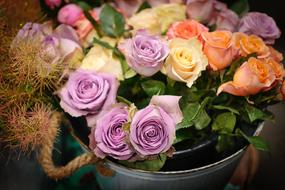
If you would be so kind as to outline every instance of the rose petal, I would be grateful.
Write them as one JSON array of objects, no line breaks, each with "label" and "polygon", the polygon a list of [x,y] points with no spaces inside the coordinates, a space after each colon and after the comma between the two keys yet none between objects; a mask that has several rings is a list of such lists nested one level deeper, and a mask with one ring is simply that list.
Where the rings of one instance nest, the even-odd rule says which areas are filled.
[{"label": "rose petal", "polygon": [[180,100],[182,96],[174,96],[168,95],[165,95],[161,96],[153,96],[150,102],[150,104],[158,106],[165,110],[174,120],[176,124],[181,122],[183,118],[183,115],[181,110],[179,106],[179,100]]}]

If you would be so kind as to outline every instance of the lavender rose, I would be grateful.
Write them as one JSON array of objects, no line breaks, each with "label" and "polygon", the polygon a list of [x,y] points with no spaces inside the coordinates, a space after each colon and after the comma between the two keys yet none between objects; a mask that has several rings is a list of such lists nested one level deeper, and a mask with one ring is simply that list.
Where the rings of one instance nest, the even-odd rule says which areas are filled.
[{"label": "lavender rose", "polygon": [[274,19],[266,14],[257,12],[253,12],[246,14],[240,21],[239,28],[239,32],[242,32],[248,34],[252,34],[256,35],[260,37],[264,40],[266,44],[274,44],[275,40],[279,38],[281,34],[281,33],[274,20]]},{"label": "lavender rose", "polygon": [[128,121],[128,107],[124,105],[120,104],[114,107],[110,110],[100,114],[100,118],[96,121],[96,126],[92,128],[92,131],[89,137],[90,139],[90,148],[94,151],[95,155],[101,158],[108,156],[112,157],[119,160],[127,160],[134,155],[134,151],[126,141],[127,134],[123,129],[123,124]]},{"label": "lavender rose", "polygon": [[73,117],[77,117],[89,114],[93,115],[97,115],[101,110],[106,108],[110,106],[116,102],[116,98],[118,86],[118,82],[115,76],[109,74],[92,72],[93,71],[79,70],[79,69],[70,75],[66,85],[62,88],[59,94],[61,99],[60,104],[63,109]]},{"label": "lavender rose", "polygon": [[145,108],[137,112],[134,116],[131,124],[130,133],[130,141],[137,153],[142,157],[150,155],[154,155],[166,152],[170,149],[175,138],[175,128],[176,124],[174,120],[165,110],[158,106],[154,105],[150,105]]},{"label": "lavender rose", "polygon": [[53,29],[51,22],[46,22],[42,24],[34,23],[29,23],[25,24],[21,30],[17,34],[13,40],[11,44],[11,52],[15,51],[18,47],[27,46],[34,48],[37,55],[35,58],[38,64],[39,72],[43,74],[47,74],[51,72],[57,68],[62,67],[66,64],[66,66],[72,66],[71,63],[76,63],[83,54],[82,48],[79,44],[79,39],[77,35],[75,30],[71,27],[63,24],[59,25],[57,28]]},{"label": "lavender rose", "polygon": [[235,32],[239,23],[239,18],[237,14],[233,11],[228,8],[226,4],[218,1],[215,1],[214,4],[214,10],[210,20],[209,21],[208,25],[216,25],[216,30],[228,30],[232,32]]},{"label": "lavender rose", "polygon": [[123,52],[126,57],[128,63],[130,67],[138,73],[145,76],[152,76],[162,68],[163,63],[169,52],[169,50],[166,43],[157,36],[150,35],[144,30],[139,30],[133,38],[127,40],[119,45],[120,50]]}]

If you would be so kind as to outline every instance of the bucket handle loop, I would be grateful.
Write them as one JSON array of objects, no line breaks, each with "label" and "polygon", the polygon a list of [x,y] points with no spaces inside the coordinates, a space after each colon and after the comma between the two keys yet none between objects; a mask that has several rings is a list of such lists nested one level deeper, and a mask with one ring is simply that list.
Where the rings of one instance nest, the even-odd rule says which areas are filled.
[{"label": "bucket handle loop", "polygon": [[52,156],[54,145],[55,140],[59,130],[59,128],[61,121],[61,114],[56,112],[52,116],[50,121],[50,125],[48,129],[47,133],[44,139],[43,140],[42,145],[39,152],[38,160],[44,171],[50,178],[57,180],[70,176],[71,174],[83,166],[91,164],[94,164],[99,161],[99,157],[98,159],[94,154],[88,152],[81,155],[77,157],[72,160],[67,164],[64,166],[56,166],[53,161]]}]

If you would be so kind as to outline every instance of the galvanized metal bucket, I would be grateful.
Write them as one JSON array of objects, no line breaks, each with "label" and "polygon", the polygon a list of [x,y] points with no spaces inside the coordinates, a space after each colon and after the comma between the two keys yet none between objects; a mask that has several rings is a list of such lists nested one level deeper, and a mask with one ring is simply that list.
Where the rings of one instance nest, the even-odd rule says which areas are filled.
[{"label": "galvanized metal bucket", "polygon": [[[235,152],[224,158],[206,165],[192,169],[172,171],[163,171],[153,172],[133,169],[125,167],[113,161],[107,159],[104,163],[104,166],[114,171],[114,175],[109,177],[101,175],[98,171],[96,174],[96,178],[101,189],[102,190],[222,190],[229,181],[243,154],[247,146],[244,146]],[[212,143],[207,141],[201,146],[197,146],[190,152],[197,154],[196,150],[206,151],[201,149],[202,146],[207,149],[207,154]],[[253,136],[258,136],[263,128],[264,123],[260,123],[258,127],[253,132]],[[177,160],[183,162],[185,163],[185,160]],[[192,157],[193,155],[186,153]],[[181,153],[175,153],[178,155]],[[173,164],[169,165],[173,167]]]},{"label": "galvanized metal bucket", "polygon": [[128,168],[116,163],[106,159],[105,166],[114,171],[114,175],[110,177],[102,176],[98,171],[96,175],[99,185],[102,190],[170,190],[222,190],[229,180],[232,174],[244,152],[245,148],[240,149],[240,150],[228,157],[212,164],[197,168],[188,170],[172,171],[163,172],[163,171],[156,172],[152,172],[132,169]]}]

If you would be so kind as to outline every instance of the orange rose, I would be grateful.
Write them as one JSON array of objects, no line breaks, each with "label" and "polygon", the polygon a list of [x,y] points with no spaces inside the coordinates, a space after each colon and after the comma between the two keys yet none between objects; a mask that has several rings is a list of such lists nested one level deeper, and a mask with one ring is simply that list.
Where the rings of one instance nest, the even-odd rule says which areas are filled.
[{"label": "orange rose", "polygon": [[199,38],[202,32],[207,32],[208,30],[208,28],[202,24],[194,20],[185,20],[187,21],[176,22],[171,25],[167,32],[167,36],[169,40],[170,39],[177,37],[178,38],[189,39],[194,37],[198,37]]},{"label": "orange rose", "polygon": [[217,94],[220,94],[222,92],[226,92],[233,95],[240,96],[245,96],[254,95],[262,91],[266,90],[272,86],[276,79],[275,74],[267,63],[261,60],[251,57],[247,62],[243,63],[241,67],[237,69],[237,70],[232,81],[222,84],[218,89]]},{"label": "orange rose", "polygon": [[245,56],[250,55],[248,54],[256,53],[258,56],[258,58],[264,58],[269,56],[270,54],[269,49],[263,41],[262,39],[257,36],[253,35],[251,35],[249,36],[243,33],[238,32],[233,34],[233,44],[235,48],[239,50],[240,55]]},{"label": "orange rose", "polygon": [[222,30],[220,31],[210,32],[206,32],[202,33],[202,37],[205,43],[204,46],[204,52],[208,59],[210,67],[215,71],[224,69],[230,65],[235,57],[236,57],[237,53],[236,49],[232,47],[232,33],[228,31],[224,31]]},{"label": "orange rose", "polygon": [[271,58],[267,60],[267,63],[271,68],[275,75],[276,79],[277,80],[282,81],[285,75],[285,72],[283,64],[281,63],[276,62],[274,59]]}]

